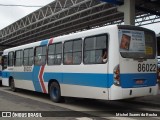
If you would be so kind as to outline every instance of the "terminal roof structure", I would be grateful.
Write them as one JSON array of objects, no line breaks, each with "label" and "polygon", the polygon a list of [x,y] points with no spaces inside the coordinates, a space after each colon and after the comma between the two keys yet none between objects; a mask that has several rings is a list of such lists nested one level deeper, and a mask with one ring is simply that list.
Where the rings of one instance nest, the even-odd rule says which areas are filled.
[{"label": "terminal roof structure", "polygon": [[[17,21],[1,30],[0,31],[0,46],[4,48],[14,46],[16,46],[41,40],[62,35],[67,34],[74,32],[90,29],[101,26],[109,25],[114,24],[123,24],[124,20],[124,13],[118,11],[117,9],[117,5],[114,5],[109,3],[103,2],[100,0],[55,0],[49,4],[30,14]],[[138,26],[160,22],[160,1],[158,0],[135,0],[136,15],[135,20],[136,25]]]}]

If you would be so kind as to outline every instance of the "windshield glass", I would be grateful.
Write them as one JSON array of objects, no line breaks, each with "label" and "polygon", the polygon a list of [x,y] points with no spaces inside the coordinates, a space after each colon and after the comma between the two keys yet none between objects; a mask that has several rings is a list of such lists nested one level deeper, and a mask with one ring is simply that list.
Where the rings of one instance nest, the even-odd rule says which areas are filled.
[{"label": "windshield glass", "polygon": [[120,50],[121,56],[125,58],[135,58],[133,59],[139,58],[150,59],[154,59],[156,55],[156,41],[155,34],[153,32],[147,31],[131,30],[123,29],[119,29],[119,36]]}]

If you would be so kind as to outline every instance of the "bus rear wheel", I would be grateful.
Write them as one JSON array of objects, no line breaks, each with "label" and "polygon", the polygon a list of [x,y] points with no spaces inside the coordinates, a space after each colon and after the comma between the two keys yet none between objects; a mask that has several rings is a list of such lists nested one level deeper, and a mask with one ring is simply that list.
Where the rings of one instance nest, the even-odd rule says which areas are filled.
[{"label": "bus rear wheel", "polygon": [[11,90],[14,92],[16,92],[15,84],[13,79],[11,79],[10,84]]},{"label": "bus rear wheel", "polygon": [[63,97],[61,95],[60,87],[58,83],[56,82],[52,82],[50,86],[49,92],[50,96],[50,99],[54,102],[58,103],[63,101]]}]

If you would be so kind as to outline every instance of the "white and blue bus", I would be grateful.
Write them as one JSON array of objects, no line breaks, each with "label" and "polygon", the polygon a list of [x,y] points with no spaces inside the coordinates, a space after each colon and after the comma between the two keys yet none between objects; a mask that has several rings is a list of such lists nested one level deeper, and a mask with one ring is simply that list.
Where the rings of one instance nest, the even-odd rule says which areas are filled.
[{"label": "white and blue bus", "polygon": [[0,51],[0,82],[2,79],[2,57],[3,51]]},{"label": "white and blue bus", "polygon": [[157,34],[157,53],[158,67],[158,82],[160,88],[160,34]]},{"label": "white and blue bus", "polygon": [[8,49],[4,50],[4,54],[8,60],[7,65],[3,71],[2,76],[2,84],[6,86],[10,86],[13,91],[14,91],[18,88],[40,92],[50,94],[51,100],[55,102],[60,102],[65,96],[69,97],[90,98],[94,99],[111,100],[124,99],[158,94],[157,73],[156,41],[156,36],[154,32],[145,28],[126,25],[112,25],[71,34],[53,38]]}]

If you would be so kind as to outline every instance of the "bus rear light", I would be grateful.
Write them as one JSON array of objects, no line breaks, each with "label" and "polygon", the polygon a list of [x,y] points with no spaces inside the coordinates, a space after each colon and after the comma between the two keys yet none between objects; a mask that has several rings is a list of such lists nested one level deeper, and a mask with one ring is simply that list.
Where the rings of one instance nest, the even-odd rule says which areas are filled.
[{"label": "bus rear light", "polygon": [[113,73],[114,71],[114,84],[119,86],[120,84],[120,69],[118,64],[114,69]]}]

